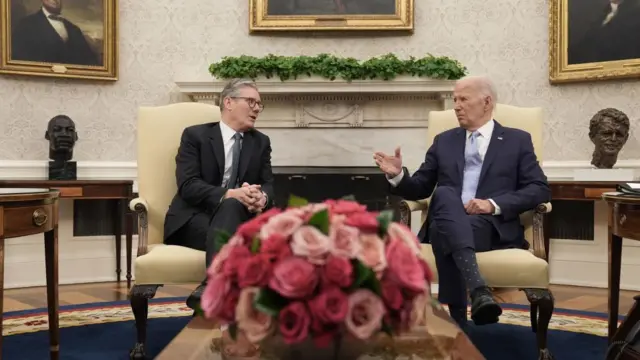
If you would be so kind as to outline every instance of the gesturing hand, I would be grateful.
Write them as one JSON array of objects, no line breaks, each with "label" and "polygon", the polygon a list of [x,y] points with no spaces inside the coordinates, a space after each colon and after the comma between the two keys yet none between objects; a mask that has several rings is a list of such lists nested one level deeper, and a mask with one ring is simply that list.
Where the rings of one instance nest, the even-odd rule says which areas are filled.
[{"label": "gesturing hand", "polygon": [[465,206],[466,213],[470,215],[485,214],[493,214],[495,209],[492,203],[488,200],[476,199],[471,199]]},{"label": "gesturing hand", "polygon": [[381,170],[383,172],[392,178],[398,175],[402,172],[402,158],[401,154],[400,147],[396,147],[394,155],[389,155],[379,152],[374,153],[373,158],[378,166]]}]

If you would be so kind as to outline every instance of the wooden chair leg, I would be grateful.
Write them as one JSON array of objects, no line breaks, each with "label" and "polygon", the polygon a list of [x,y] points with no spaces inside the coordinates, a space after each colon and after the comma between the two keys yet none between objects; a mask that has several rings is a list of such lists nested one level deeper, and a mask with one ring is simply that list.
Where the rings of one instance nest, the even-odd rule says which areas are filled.
[{"label": "wooden chair leg", "polygon": [[531,306],[531,315],[532,329],[536,334],[538,347],[539,351],[538,360],[554,360],[553,356],[547,347],[547,340],[548,328],[554,309],[554,297],[549,289],[523,289]]},{"label": "wooden chair leg", "polygon": [[155,296],[157,289],[162,285],[134,285],[131,289],[129,295],[131,307],[134,315],[137,335],[137,340],[135,346],[130,352],[129,357],[133,360],[142,360],[146,359],[146,354],[145,350],[148,310],[148,301]]}]

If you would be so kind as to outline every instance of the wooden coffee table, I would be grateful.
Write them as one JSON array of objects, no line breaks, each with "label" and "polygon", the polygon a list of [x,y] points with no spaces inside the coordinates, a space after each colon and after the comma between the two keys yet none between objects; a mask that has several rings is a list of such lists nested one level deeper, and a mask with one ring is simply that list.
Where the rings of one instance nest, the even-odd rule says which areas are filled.
[{"label": "wooden coffee table", "polygon": [[[485,360],[483,356],[453,321],[446,310],[438,304],[433,304],[426,311],[428,328],[410,333],[394,340],[395,344],[395,353],[401,356],[416,355],[423,359],[438,360]],[[261,355],[254,353],[244,356],[233,354],[236,348],[248,349],[248,346],[239,346],[230,339],[227,333],[219,330],[219,326],[200,317],[194,317],[188,324],[155,359],[160,360],[215,360],[248,359],[259,360]],[[375,354],[386,354],[392,344],[390,339],[385,337],[380,339],[373,350]],[[223,357],[222,352],[228,353]]]}]

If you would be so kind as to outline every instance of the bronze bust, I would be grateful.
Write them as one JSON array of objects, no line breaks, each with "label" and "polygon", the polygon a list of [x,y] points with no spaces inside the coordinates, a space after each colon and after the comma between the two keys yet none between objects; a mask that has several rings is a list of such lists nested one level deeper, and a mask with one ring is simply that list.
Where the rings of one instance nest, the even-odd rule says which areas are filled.
[{"label": "bronze bust", "polygon": [[626,114],[619,110],[612,108],[606,108],[597,112],[590,121],[589,128],[589,136],[595,147],[592,157],[591,164],[600,169],[611,169],[617,161],[618,154],[625,144],[629,137],[630,123],[629,119]]},{"label": "bronze bust", "polygon": [[45,139],[49,141],[49,158],[54,161],[49,161],[49,180],[76,180],[77,169],[75,161],[70,161],[73,157],[73,149],[78,138],[74,121],[66,115],[57,115],[49,121],[45,135]]},{"label": "bronze bust", "polygon": [[49,141],[49,158],[57,162],[62,162],[71,160],[73,156],[73,149],[78,138],[74,121],[66,115],[57,115],[49,121],[45,135],[45,139]]}]

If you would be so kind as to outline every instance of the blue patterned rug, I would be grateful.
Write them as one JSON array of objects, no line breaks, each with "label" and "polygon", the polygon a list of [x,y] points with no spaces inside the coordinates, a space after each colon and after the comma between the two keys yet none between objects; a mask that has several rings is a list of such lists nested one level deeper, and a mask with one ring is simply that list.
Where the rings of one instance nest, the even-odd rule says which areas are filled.
[{"label": "blue patterned rug", "polygon": [[[126,301],[60,307],[60,360],[128,360],[128,352],[135,340],[135,329],[132,312]],[[606,314],[556,309],[550,325],[549,348],[557,360],[572,359],[589,360],[603,360],[607,347],[607,319]],[[468,333],[472,341],[488,360],[537,360],[535,336],[531,331],[528,306],[503,304],[504,311],[499,324],[477,327],[471,326]],[[40,360],[49,359],[47,309],[4,313],[3,346],[3,360]],[[148,357],[153,358],[184,328],[191,318],[192,311],[184,305],[184,298],[166,298],[151,301],[149,310],[148,339]]]}]

